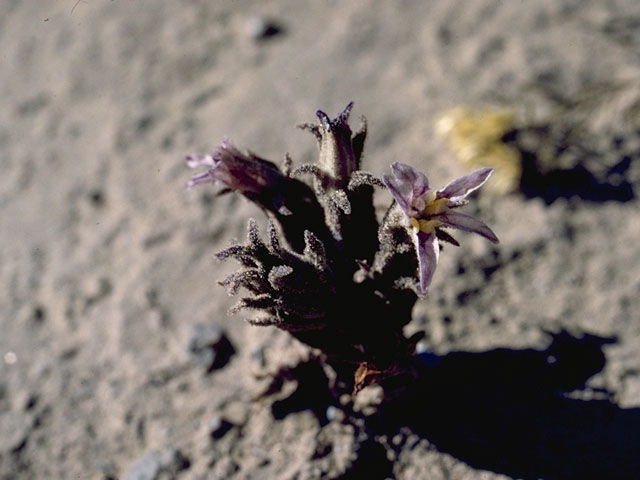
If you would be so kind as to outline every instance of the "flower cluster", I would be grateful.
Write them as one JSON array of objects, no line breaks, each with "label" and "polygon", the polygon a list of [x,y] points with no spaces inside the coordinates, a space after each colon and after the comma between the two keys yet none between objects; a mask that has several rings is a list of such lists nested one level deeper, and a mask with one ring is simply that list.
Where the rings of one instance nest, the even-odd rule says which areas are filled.
[{"label": "flower cluster", "polygon": [[[348,123],[350,104],[333,120],[321,111],[316,113],[319,123],[300,126],[316,137],[320,152],[317,164],[304,164],[294,169],[288,155],[282,167],[249,153],[242,153],[226,139],[209,155],[192,155],[186,158],[190,167],[207,167],[206,172],[193,176],[186,187],[212,182],[222,186],[221,193],[232,191],[238,192],[262,208],[270,218],[266,241],[262,240],[256,222],[250,221],[247,242],[233,245],[218,254],[220,259],[235,258],[243,267],[222,281],[232,295],[242,288],[249,292],[233,309],[255,309],[260,315],[248,321],[256,325],[273,325],[286,331],[302,342],[321,351],[325,363],[335,371],[337,382],[343,389],[357,391],[367,385],[410,373],[410,365],[420,333],[406,339],[402,329],[411,319],[411,311],[417,298],[426,293],[437,265],[440,240],[459,245],[444,229],[451,228],[476,233],[497,244],[498,238],[485,223],[456,210],[467,203],[466,197],[486,182],[493,170],[486,167],[453,181],[440,190],[432,190],[425,175],[408,165],[394,162],[391,175],[385,174],[382,181],[360,168],[366,132],[366,121],[354,135]],[[373,204],[374,189],[387,186],[394,200],[383,219],[379,220]]]}]

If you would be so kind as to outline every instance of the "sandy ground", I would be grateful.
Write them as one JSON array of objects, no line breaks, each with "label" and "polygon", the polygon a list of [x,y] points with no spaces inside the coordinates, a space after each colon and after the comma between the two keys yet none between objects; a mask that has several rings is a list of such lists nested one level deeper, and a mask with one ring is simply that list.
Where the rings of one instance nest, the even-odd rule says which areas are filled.
[{"label": "sandy ground", "polygon": [[[290,1],[38,0],[3,0],[0,6],[0,356],[0,479],[148,479],[485,478],[637,478],[640,467],[640,218],[640,7],[635,0],[599,1]],[[186,153],[211,150],[224,136],[278,163],[288,151],[296,163],[314,160],[315,139],[293,126],[312,121],[318,107],[333,115],[354,99],[353,124],[364,113],[370,125],[364,166],[380,176],[394,160],[416,165],[438,185],[466,171],[432,127],[440,111],[456,106],[498,105],[514,111],[519,134],[510,140],[535,167],[513,194],[501,196],[482,191],[475,210],[501,237],[498,247],[464,234],[461,249],[446,248],[429,297],[418,304],[410,330],[425,329],[424,358],[432,372],[407,410],[398,404],[364,424],[342,419],[335,409],[304,398],[303,381],[296,401],[251,400],[259,386],[255,371],[295,360],[304,349],[276,330],[253,328],[226,312],[235,301],[217,284],[235,265],[216,263],[212,254],[244,235],[248,217],[262,215],[242,198],[213,196],[214,187],[185,192],[183,185],[191,174],[182,161]],[[206,356],[193,342],[197,331],[215,337],[218,325],[234,349],[208,373]],[[271,22],[273,35],[261,37],[256,17]],[[543,169],[535,153],[550,151]],[[388,193],[378,194],[380,205],[389,203]]]}]

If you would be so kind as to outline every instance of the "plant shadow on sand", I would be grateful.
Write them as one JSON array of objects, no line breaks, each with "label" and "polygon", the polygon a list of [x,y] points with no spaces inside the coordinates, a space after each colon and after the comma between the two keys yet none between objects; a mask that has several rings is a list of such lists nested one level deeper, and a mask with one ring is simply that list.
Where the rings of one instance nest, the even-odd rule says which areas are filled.
[{"label": "plant shadow on sand", "polygon": [[[579,164],[569,169],[557,169],[542,173],[535,168],[535,164],[529,155],[525,155],[523,165],[524,169],[520,189],[528,198],[541,197],[548,205],[560,198],[566,198],[577,197],[583,200],[594,202],[614,201],[621,202],[627,202],[633,200],[635,196],[632,185],[626,181],[622,181],[617,184],[606,180],[601,182],[586,166]],[[608,176],[618,175],[622,176],[628,169],[631,163],[630,159],[626,157],[621,160],[607,172]]]},{"label": "plant shadow on sand", "polygon": [[[416,357],[419,375],[400,396],[383,404],[377,412],[358,421],[358,414],[352,419],[362,426],[368,439],[360,447],[357,459],[340,478],[388,478],[393,476],[393,464],[387,457],[386,447],[374,440],[382,436],[390,438],[400,431],[408,429],[444,452],[473,467],[523,479],[623,479],[636,478],[640,468],[640,408],[623,409],[614,403],[608,391],[585,389],[585,382],[604,368],[606,361],[602,347],[617,340],[586,334],[579,337],[563,331],[551,334],[552,341],[545,350],[500,348],[483,352],[454,352],[441,356],[425,354]],[[274,417],[281,418],[296,411],[311,409],[322,424],[326,424],[325,409],[331,401],[320,367],[307,364],[294,376],[302,380],[293,395],[272,405]]]},{"label": "plant shadow on sand", "polygon": [[600,163],[601,154],[586,148],[581,148],[562,138],[553,141],[553,155],[560,158],[566,151],[573,151],[577,157],[572,166],[562,168],[558,166],[552,167],[543,165],[549,162],[543,160],[537,150],[544,141],[540,140],[530,147],[524,146],[521,137],[531,136],[543,138],[558,137],[552,133],[553,128],[549,124],[512,130],[503,137],[503,141],[518,151],[522,160],[522,174],[519,190],[527,198],[539,197],[548,205],[561,198],[577,198],[589,202],[603,202],[607,201],[628,202],[635,198],[633,184],[628,180],[630,169],[634,161],[640,159],[640,152],[616,152],[618,157],[614,164],[607,167]]},{"label": "plant shadow on sand", "polygon": [[640,408],[621,409],[603,391],[598,398],[589,400],[573,398],[568,393],[584,387],[585,382],[604,367],[606,361],[601,347],[616,340],[589,335],[578,338],[566,332],[552,334],[553,341],[546,350],[518,350],[503,348],[478,353],[455,352],[439,357],[431,355],[419,357],[422,363],[420,377],[404,395],[367,419],[367,430],[371,435],[392,433],[404,425],[439,449],[476,468],[527,479],[584,478],[635,478],[640,470]]}]

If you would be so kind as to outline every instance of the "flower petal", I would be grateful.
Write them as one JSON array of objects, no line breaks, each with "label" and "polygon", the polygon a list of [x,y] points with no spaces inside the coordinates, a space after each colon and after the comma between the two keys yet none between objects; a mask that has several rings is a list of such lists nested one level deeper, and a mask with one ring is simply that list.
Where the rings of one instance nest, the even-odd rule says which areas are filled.
[{"label": "flower petal", "polygon": [[215,161],[212,155],[206,154],[201,154],[195,153],[197,154],[193,154],[186,156],[185,160],[187,164],[190,168],[195,168],[201,166],[205,166],[212,167],[215,165]]},{"label": "flower petal", "polygon": [[469,232],[478,234],[486,238],[496,244],[500,242],[492,230],[485,224],[481,221],[469,215],[460,212],[452,211],[448,211],[436,216],[444,225],[450,227]]},{"label": "flower petal", "polygon": [[395,162],[391,166],[392,171],[400,184],[405,185],[408,190],[411,194],[413,199],[422,195],[429,190],[429,183],[427,177],[418,170],[411,166],[399,162]]},{"label": "flower petal", "polygon": [[197,185],[214,181],[214,180],[209,171],[203,173],[195,175],[189,180],[185,186],[185,188],[189,189]]},{"label": "flower petal", "polygon": [[431,282],[437,266],[439,255],[439,246],[437,238],[435,234],[426,234],[422,232],[418,232],[414,237],[417,249],[419,264],[420,288],[422,295],[426,294],[428,288]]},{"label": "flower petal", "polygon": [[488,180],[494,169],[489,167],[485,167],[474,171],[469,174],[452,181],[437,192],[437,198],[462,199],[483,185]]},{"label": "flower petal", "polygon": [[404,187],[404,185],[397,181],[395,178],[388,174],[383,174],[382,179],[383,183],[389,190],[393,197],[401,208],[404,213],[408,215],[409,202],[411,200]]},{"label": "flower petal", "polygon": [[187,189],[199,184],[209,182],[218,183],[231,190],[238,191],[245,195],[271,195],[279,186],[284,176],[277,166],[271,162],[262,159],[250,153],[245,154],[239,151],[226,136],[221,143],[214,150],[212,154],[193,154],[186,157],[187,165],[193,168],[201,166],[209,167],[207,172],[193,177],[187,184]]},{"label": "flower petal", "polygon": [[419,209],[415,208],[414,202],[419,200],[421,196],[429,190],[429,186],[427,177],[416,169],[408,165],[396,162],[391,165],[393,176],[386,174],[383,175],[383,182],[387,187],[396,201],[407,215],[411,216],[416,214]]}]

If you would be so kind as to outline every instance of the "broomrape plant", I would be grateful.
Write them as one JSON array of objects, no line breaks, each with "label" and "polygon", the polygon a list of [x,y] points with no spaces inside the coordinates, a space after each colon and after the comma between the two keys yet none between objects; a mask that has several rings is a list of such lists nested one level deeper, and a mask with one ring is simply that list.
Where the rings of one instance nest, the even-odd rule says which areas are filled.
[{"label": "broomrape plant", "polygon": [[[251,153],[242,153],[227,138],[209,155],[189,155],[186,160],[189,167],[206,167],[206,171],[191,178],[186,187],[212,182],[222,186],[220,193],[238,192],[263,209],[269,218],[265,241],[261,236],[255,221],[249,220],[247,241],[235,244],[217,254],[220,259],[235,258],[243,267],[221,282],[233,295],[243,288],[249,293],[234,306],[232,312],[250,308],[259,314],[248,323],[261,326],[273,325],[288,332],[300,341],[320,351],[323,363],[333,369],[339,385],[344,389],[356,392],[368,385],[412,374],[411,361],[423,332],[406,338],[402,329],[411,319],[411,311],[418,297],[426,294],[436,269],[441,241],[460,245],[445,229],[450,228],[476,233],[495,243],[499,240],[486,224],[457,210],[468,202],[465,197],[485,183],[493,171],[489,168],[482,168],[451,182],[439,191],[430,189],[427,177],[411,166],[399,163],[391,165],[392,175],[385,174],[382,181],[360,168],[366,133],[366,122],[362,117],[360,129],[354,134],[348,125],[352,102],[333,120],[321,111],[316,112],[318,123],[299,126],[315,135],[319,146],[319,162],[293,168],[291,159],[287,155],[282,168]],[[377,218],[373,202],[374,188],[389,188],[394,200],[381,221]]]}]

